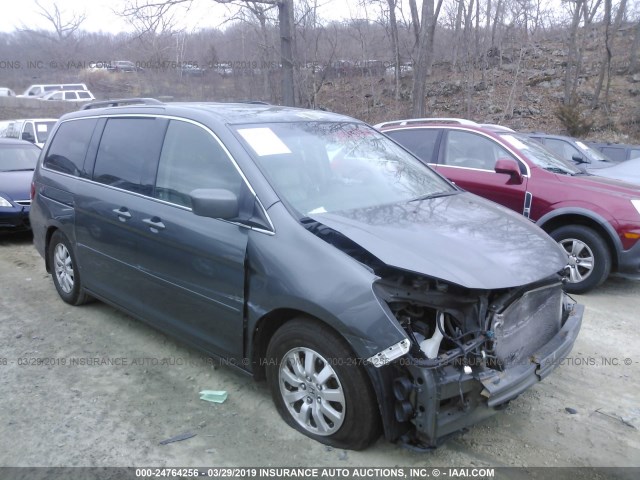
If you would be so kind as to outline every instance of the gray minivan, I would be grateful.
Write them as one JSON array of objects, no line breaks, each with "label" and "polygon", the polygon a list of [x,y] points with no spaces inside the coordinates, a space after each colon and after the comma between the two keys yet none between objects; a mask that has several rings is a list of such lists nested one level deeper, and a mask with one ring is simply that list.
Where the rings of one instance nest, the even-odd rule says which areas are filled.
[{"label": "gray minivan", "polygon": [[457,188],[388,138],[360,121],[332,113],[264,105],[188,103],[155,103],[89,109],[64,115],[56,126],[34,174],[31,221],[35,242],[62,300],[77,306],[94,296],[181,339],[259,379],[266,377],[277,409],[288,425],[321,442],[343,448],[362,449],[377,438],[382,427],[386,438],[416,447],[434,447],[446,436],[487,417],[554,370],[571,350],[581,325],[583,310],[562,292],[567,256],[543,231],[519,215]]}]

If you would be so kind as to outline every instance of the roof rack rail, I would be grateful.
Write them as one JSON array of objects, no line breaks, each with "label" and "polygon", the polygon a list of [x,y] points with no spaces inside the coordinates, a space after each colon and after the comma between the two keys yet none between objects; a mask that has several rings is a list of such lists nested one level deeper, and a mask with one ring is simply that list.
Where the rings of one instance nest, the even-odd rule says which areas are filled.
[{"label": "roof rack rail", "polygon": [[153,98],[124,98],[122,99],[117,99],[96,101],[88,103],[82,106],[81,110],[95,109],[93,108],[112,107],[134,105],[140,104],[145,105],[163,105],[163,102]]},{"label": "roof rack rail", "polygon": [[417,118],[411,119],[399,120],[384,122],[374,125],[374,128],[378,129],[383,127],[392,126],[404,126],[413,124],[418,123],[451,123],[456,124],[478,126],[478,123],[470,120],[459,118]]}]

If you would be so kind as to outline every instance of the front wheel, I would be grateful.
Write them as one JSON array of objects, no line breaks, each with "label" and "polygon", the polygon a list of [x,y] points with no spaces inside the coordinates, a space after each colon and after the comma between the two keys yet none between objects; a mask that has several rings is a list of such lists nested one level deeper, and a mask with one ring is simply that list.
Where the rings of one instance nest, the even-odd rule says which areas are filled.
[{"label": "front wheel", "polygon": [[65,235],[57,230],[52,236],[49,245],[49,265],[53,272],[52,276],[54,284],[61,298],[67,303],[74,305],[80,305],[86,303],[89,299],[82,286],[77,264],[73,250],[69,241]]},{"label": "front wheel", "polygon": [[345,340],[318,322],[301,318],[286,323],[272,337],[267,350],[267,379],[276,408],[287,424],[304,434],[322,443],[340,448],[359,450],[365,448],[380,435],[380,420],[374,393],[364,368],[357,363]]},{"label": "front wheel", "polygon": [[565,287],[566,292],[579,294],[584,293],[602,284],[609,275],[611,268],[611,255],[605,242],[600,235],[590,228],[579,225],[568,225],[552,231],[549,235],[564,249],[568,256],[569,280]]}]

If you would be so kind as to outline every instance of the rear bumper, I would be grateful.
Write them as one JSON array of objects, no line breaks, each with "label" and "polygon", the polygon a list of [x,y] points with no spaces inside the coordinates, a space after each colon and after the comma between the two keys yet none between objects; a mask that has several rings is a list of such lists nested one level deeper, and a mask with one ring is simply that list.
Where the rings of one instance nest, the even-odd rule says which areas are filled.
[{"label": "rear bumper", "polygon": [[438,369],[426,369],[413,365],[407,366],[414,381],[415,396],[412,398],[415,415],[411,421],[415,428],[415,437],[426,447],[435,447],[447,436],[472,425],[494,414],[502,406],[548,375],[559,366],[572,349],[581,326],[585,306],[576,304],[559,332],[548,342],[523,363],[516,363],[504,371],[498,371],[481,365],[473,367],[470,374],[464,373],[462,366],[449,365]]}]

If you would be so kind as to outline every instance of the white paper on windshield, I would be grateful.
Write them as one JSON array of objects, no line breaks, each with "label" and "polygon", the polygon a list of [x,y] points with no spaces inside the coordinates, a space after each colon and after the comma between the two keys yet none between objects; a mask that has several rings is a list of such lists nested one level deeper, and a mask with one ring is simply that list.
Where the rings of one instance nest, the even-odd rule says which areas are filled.
[{"label": "white paper on windshield", "polygon": [[238,132],[245,140],[255,152],[259,156],[263,156],[281,154],[288,154],[292,153],[288,147],[284,143],[270,128],[264,127],[254,128],[238,129]]},{"label": "white paper on windshield", "polygon": [[588,151],[588,147],[583,143],[579,141],[574,142],[582,149],[586,151],[587,149]]},{"label": "white paper on windshield", "polygon": [[311,214],[314,214],[327,213],[326,209],[325,208],[321,206],[321,207],[316,208],[307,213]]},{"label": "white paper on windshield", "polygon": [[527,148],[525,144],[524,144],[514,137],[510,135],[503,135],[503,138],[506,138],[509,143],[515,147],[519,149],[525,149]]},{"label": "white paper on windshield", "polygon": [[40,132],[44,132],[46,133],[48,129],[48,125],[46,124],[36,124],[37,131]]}]

